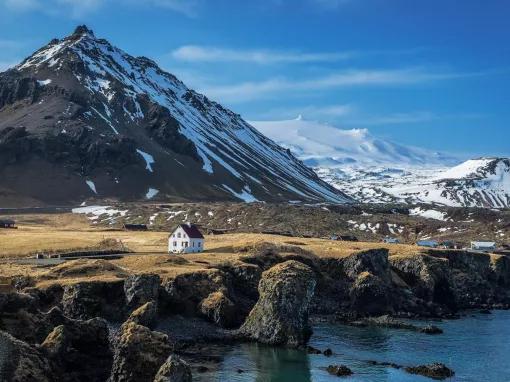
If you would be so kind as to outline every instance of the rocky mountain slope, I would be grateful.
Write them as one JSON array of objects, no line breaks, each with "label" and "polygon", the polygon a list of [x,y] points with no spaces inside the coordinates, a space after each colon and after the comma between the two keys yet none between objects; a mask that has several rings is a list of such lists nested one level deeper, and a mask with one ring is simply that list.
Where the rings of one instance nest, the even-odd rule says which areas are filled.
[{"label": "rocky mountain slope", "polygon": [[506,208],[510,207],[510,158],[479,158],[462,163],[457,159],[447,155],[419,148],[400,145],[373,136],[365,129],[342,130],[326,124],[298,119],[288,121],[276,121],[250,122],[258,129],[283,146],[288,148],[307,164],[313,167],[320,177],[355,199],[367,203],[423,203],[462,207]]},{"label": "rocky mountain slope", "polygon": [[203,200],[286,201],[291,200],[344,202],[350,199],[320,178],[291,154],[260,133],[236,114],[188,88],[174,76],[161,70],[154,61],[144,57],[134,57],[113,46],[106,40],[96,38],[88,28],[81,26],[71,35],[60,40],[55,39],[12,69],[0,74],[0,201],[2,205],[66,204],[80,202],[89,197],[131,200],[166,198],[173,200]]}]

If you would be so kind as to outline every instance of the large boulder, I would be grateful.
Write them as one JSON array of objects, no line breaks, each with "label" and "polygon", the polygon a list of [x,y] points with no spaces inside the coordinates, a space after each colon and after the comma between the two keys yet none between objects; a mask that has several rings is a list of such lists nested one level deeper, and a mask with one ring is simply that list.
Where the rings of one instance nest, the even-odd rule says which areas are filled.
[{"label": "large boulder", "polygon": [[218,325],[226,328],[230,328],[236,325],[238,318],[237,310],[235,304],[227,297],[223,291],[218,291],[210,294],[210,295],[200,302],[199,308],[201,313],[207,318]]},{"label": "large boulder", "polygon": [[300,262],[290,260],[273,267],[263,273],[259,285],[259,299],[239,331],[241,337],[273,345],[284,345],[295,347],[306,344],[311,334],[311,329],[308,322],[309,305],[314,294],[316,282],[315,273],[307,266]]},{"label": "large boulder", "polygon": [[18,340],[7,333],[0,331],[0,380],[7,382],[50,382],[59,380],[57,377],[54,366],[48,358],[46,358],[42,351],[22,341]]},{"label": "large boulder", "polygon": [[95,318],[87,321],[68,320],[65,324],[55,327],[42,344],[41,347],[58,368],[63,381],[104,381],[108,378],[112,364],[112,355],[109,344],[108,331],[107,322],[99,318]]},{"label": "large boulder", "polygon": [[369,272],[362,272],[356,279],[352,285],[350,290],[351,310],[358,315],[378,315],[390,312],[391,311],[389,293],[389,286],[382,278]]},{"label": "large boulder", "polygon": [[134,323],[152,328],[156,325],[157,321],[158,312],[157,303],[153,301],[150,301],[141,306],[133,311],[128,318],[127,321],[134,322]]},{"label": "large boulder", "polygon": [[455,299],[452,293],[450,285],[450,280],[451,274],[449,261],[445,259],[422,254],[418,254],[410,256],[390,256],[390,265],[395,272],[411,289],[414,295],[423,300],[453,307],[455,306]]},{"label": "large boulder", "polygon": [[168,341],[168,336],[160,332],[152,331],[147,327],[128,321],[122,325],[116,345],[112,370],[109,382],[131,382],[152,381],[161,365],[165,362],[172,349]]},{"label": "large boulder", "polygon": [[157,301],[161,280],[159,276],[155,274],[140,274],[129,276],[124,282],[124,290],[128,308],[136,308],[150,301]]},{"label": "large boulder", "polygon": [[153,382],[192,382],[192,375],[190,366],[184,361],[175,355],[171,355],[160,368]]},{"label": "large boulder", "polygon": [[217,269],[202,269],[180,274],[170,279],[163,283],[163,292],[160,300],[168,310],[181,313],[188,313],[195,314],[199,312],[199,306],[200,302],[214,292],[227,289],[227,282],[225,273]]},{"label": "large boulder", "polygon": [[99,281],[81,282],[65,286],[62,298],[62,306],[65,314],[71,318],[84,320],[96,317],[100,317],[113,320],[119,320],[123,315],[125,310],[124,293],[124,280],[115,280],[113,281]]}]

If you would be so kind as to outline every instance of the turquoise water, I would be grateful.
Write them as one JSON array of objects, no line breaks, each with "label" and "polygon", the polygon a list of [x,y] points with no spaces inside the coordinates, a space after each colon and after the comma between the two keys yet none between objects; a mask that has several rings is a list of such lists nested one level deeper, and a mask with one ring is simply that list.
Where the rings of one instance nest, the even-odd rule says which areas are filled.
[{"label": "turquoise water", "polygon": [[[501,382],[510,381],[510,311],[496,311],[489,315],[475,314],[461,319],[434,323],[444,329],[444,334],[433,336],[401,330],[370,328],[356,328],[338,325],[326,324],[315,326],[310,345],[322,350],[330,347],[335,354],[329,358],[322,355],[310,355],[300,351],[284,349],[277,349],[254,344],[243,344],[225,348],[222,354],[223,358],[216,370],[202,374],[194,375],[194,380],[203,381],[256,381],[261,382],[272,381],[276,382],[339,381],[411,381],[415,382],[432,380],[424,377],[409,375],[404,371],[381,366],[368,365],[367,360],[386,361],[404,365],[415,365],[441,361],[453,369],[457,374],[448,381],[482,381]],[[332,377],[323,369],[330,364],[346,364],[355,374],[345,378]],[[242,369],[244,373],[238,373],[237,369]],[[419,325],[426,324],[420,320]]]}]

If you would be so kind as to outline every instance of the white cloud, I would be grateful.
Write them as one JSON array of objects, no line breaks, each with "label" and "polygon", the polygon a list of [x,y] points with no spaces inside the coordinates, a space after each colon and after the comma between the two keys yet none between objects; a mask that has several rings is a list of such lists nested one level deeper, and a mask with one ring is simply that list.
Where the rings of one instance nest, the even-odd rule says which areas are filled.
[{"label": "white cloud", "polygon": [[266,50],[254,50],[230,49],[214,47],[187,45],[174,50],[171,54],[173,58],[184,61],[199,62],[247,62],[261,64],[286,63],[304,63],[334,61],[348,59],[354,56],[354,52],[334,53],[308,53]]},{"label": "white cloud", "polygon": [[91,13],[96,12],[105,5],[109,3],[117,7],[127,6],[136,7],[151,7],[164,8],[190,16],[196,15],[198,6],[201,0],[0,0],[0,5],[4,5],[8,9],[13,11],[22,12],[37,11],[52,15],[67,16],[78,18]]},{"label": "white cloud", "polygon": [[311,79],[292,80],[285,78],[277,78],[256,82],[246,82],[238,84],[213,86],[204,86],[201,91],[210,97],[229,102],[239,102],[268,97],[284,92],[306,91],[321,90],[346,87],[361,86],[407,85],[464,77],[477,74],[467,74],[431,72],[420,68],[405,68],[407,69],[379,70],[347,70],[322,77]]},{"label": "white cloud", "polygon": [[356,119],[344,120],[345,123],[349,125],[370,126],[385,125],[406,124],[421,123],[442,120],[475,119],[484,118],[486,115],[475,113],[447,114],[439,114],[429,111],[413,111],[415,112],[398,113],[394,113],[386,115],[372,116],[362,116]]},{"label": "white cloud", "polygon": [[281,119],[296,118],[297,116],[301,116],[307,119],[315,119],[319,120],[328,119],[336,119],[340,117],[344,117],[352,114],[355,110],[354,106],[350,104],[338,104],[334,105],[326,105],[324,106],[310,105],[299,107],[291,107],[272,109],[266,112],[257,113],[257,118],[272,119]]}]

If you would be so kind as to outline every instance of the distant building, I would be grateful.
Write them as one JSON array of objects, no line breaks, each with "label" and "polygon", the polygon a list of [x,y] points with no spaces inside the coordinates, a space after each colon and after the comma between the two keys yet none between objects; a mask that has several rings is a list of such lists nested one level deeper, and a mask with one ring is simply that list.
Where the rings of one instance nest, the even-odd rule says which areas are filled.
[{"label": "distant building", "polygon": [[399,244],[400,242],[400,240],[396,238],[390,237],[386,237],[382,240],[384,243],[395,244]]},{"label": "distant building", "polygon": [[346,241],[357,242],[358,240],[358,238],[356,236],[352,235],[339,235],[333,234],[335,235],[330,236],[330,240],[339,241]]},{"label": "distant building", "polygon": [[143,224],[124,224],[124,229],[132,231],[147,231],[148,229],[147,225]]},{"label": "distant building", "polygon": [[16,228],[15,223],[15,221],[10,219],[0,219],[0,228]]},{"label": "distant building", "polygon": [[190,223],[186,223],[178,226],[170,235],[168,241],[168,253],[193,253],[202,252],[204,247],[204,237],[200,231],[197,226]]},{"label": "distant building", "polygon": [[471,244],[471,248],[472,250],[481,251],[492,251],[496,249],[496,244],[495,242],[483,241],[472,241]]},{"label": "distant building", "polygon": [[436,248],[440,245],[439,244],[437,241],[433,240],[421,240],[416,242],[416,245],[423,247]]},{"label": "distant building", "polygon": [[443,249],[461,249],[462,247],[462,245],[456,242],[448,240],[447,240],[439,243],[439,247]]}]

